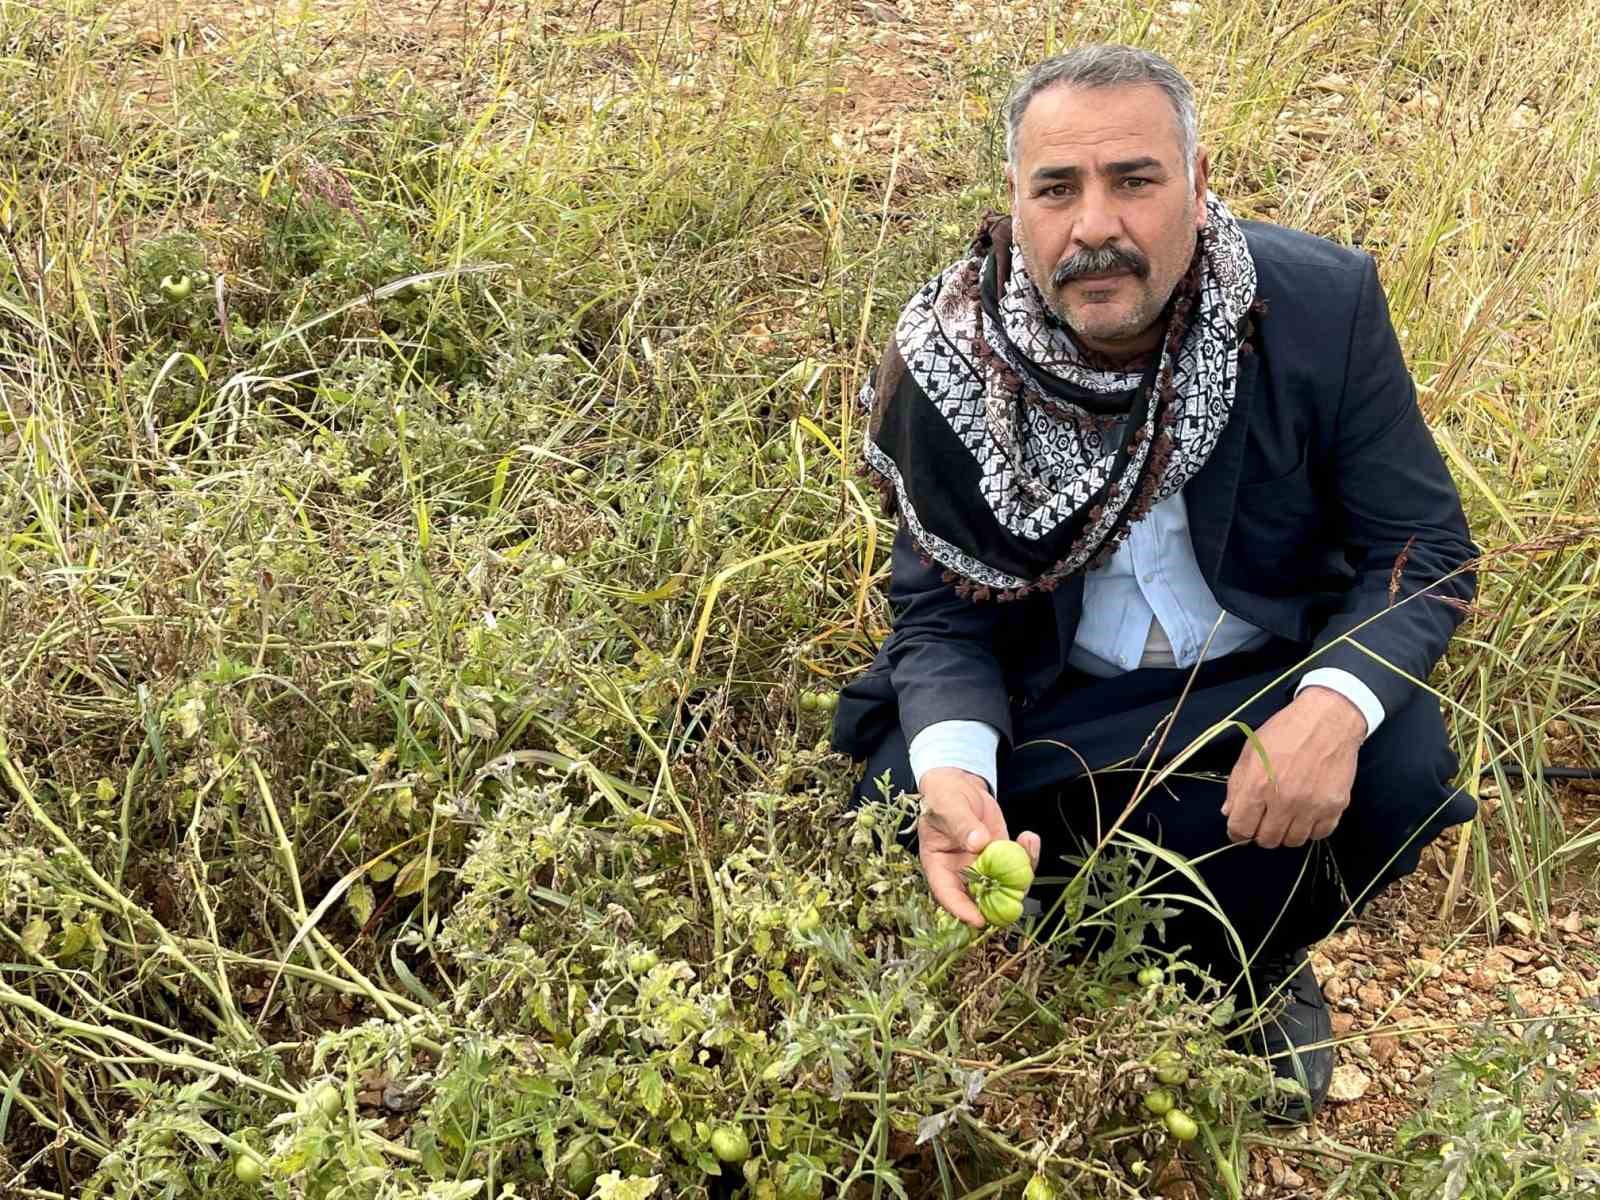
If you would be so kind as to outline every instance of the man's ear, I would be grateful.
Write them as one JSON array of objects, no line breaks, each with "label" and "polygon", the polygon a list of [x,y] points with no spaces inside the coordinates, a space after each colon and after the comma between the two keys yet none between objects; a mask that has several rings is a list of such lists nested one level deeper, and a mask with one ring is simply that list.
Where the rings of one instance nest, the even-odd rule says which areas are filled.
[{"label": "man's ear", "polygon": [[1200,145],[1196,152],[1194,166],[1196,229],[1204,229],[1207,222],[1206,196],[1208,191],[1209,169],[1209,159],[1206,147]]},{"label": "man's ear", "polygon": [[1010,210],[1015,213],[1017,206],[1015,171],[1011,163],[1007,162],[1004,168],[1004,177],[1010,204]]}]

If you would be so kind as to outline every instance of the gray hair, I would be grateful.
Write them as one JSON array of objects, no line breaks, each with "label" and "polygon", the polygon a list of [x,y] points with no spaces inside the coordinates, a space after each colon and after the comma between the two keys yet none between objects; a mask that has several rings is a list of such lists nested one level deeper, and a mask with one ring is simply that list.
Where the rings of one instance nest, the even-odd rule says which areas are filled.
[{"label": "gray hair", "polygon": [[1173,109],[1186,175],[1192,184],[1194,177],[1194,161],[1198,146],[1198,118],[1192,85],[1168,60],[1154,53],[1122,45],[1088,45],[1051,57],[1031,69],[1016,85],[1005,104],[1007,160],[1014,169],[1019,166],[1017,154],[1018,133],[1027,108],[1035,96],[1046,89],[1060,86],[1094,89],[1143,84],[1155,85],[1165,94]]}]

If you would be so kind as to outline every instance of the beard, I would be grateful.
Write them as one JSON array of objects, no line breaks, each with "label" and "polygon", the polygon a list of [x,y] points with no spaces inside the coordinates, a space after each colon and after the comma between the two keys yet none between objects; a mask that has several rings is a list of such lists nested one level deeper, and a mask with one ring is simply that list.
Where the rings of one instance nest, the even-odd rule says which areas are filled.
[{"label": "beard", "polygon": [[[1154,326],[1160,319],[1182,272],[1169,279],[1157,279],[1150,259],[1135,247],[1109,244],[1100,247],[1081,249],[1051,267],[1038,261],[1020,223],[1013,222],[1013,236],[1019,247],[1027,270],[1050,312],[1071,332],[1088,343],[1114,344],[1130,340]],[[1119,291],[1126,293],[1115,302],[1071,301],[1066,289],[1081,278],[1123,271],[1118,280]],[[1193,256],[1195,235],[1191,235],[1190,244],[1178,260],[1186,265]]]}]

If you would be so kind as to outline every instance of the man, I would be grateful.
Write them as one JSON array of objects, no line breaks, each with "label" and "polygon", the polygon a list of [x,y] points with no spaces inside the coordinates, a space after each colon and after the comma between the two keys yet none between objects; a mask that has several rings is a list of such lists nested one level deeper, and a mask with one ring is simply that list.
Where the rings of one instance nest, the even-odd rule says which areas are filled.
[{"label": "man", "polygon": [[[1422,846],[1474,810],[1449,784],[1458,766],[1427,679],[1473,594],[1473,547],[1456,490],[1423,421],[1370,257],[1299,232],[1238,219],[1210,192],[1191,87],[1165,59],[1124,47],[1092,46],[1045,61],[1022,80],[1006,107],[1010,218],[986,220],[968,256],[933,279],[908,304],[862,398],[869,413],[866,460],[899,520],[889,593],[895,623],[870,669],[842,691],[833,745],[868,763],[858,796],[877,797],[879,778],[922,797],[917,850],[934,898],[958,919],[981,925],[962,873],[985,843],[1012,830],[1044,869],[1119,826],[1190,858],[1236,938],[1199,902],[1165,923],[1165,943],[1218,975],[1285,998],[1253,1045],[1321,1104],[1331,1074],[1330,1019],[1305,949],[1416,863]],[[1157,787],[1137,785],[1183,750],[1192,753]]]}]

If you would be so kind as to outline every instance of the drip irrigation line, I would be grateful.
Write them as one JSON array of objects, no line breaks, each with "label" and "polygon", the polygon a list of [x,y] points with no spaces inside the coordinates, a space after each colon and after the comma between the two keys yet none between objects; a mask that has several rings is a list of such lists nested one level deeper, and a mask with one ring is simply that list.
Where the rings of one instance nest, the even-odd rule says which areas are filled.
[{"label": "drip irrigation line", "polygon": [[[1549,766],[1537,763],[1531,771],[1525,771],[1519,763],[1504,763],[1498,765],[1498,769],[1509,776],[1520,777],[1531,775],[1553,780],[1600,780],[1600,767]],[[1480,777],[1493,775],[1497,765],[1491,764],[1485,766],[1480,772]]]}]

